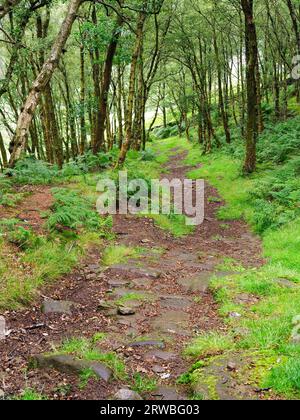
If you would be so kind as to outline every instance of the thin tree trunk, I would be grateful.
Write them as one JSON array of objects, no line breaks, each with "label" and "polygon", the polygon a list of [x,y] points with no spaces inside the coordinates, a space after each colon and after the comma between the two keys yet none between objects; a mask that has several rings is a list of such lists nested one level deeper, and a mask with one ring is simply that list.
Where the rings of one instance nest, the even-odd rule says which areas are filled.
[{"label": "thin tree trunk", "polygon": [[256,26],[254,21],[253,4],[253,0],[241,0],[243,10],[245,17],[245,27],[246,49],[247,77],[247,105],[248,111],[247,122],[246,145],[246,156],[244,166],[245,173],[252,173],[256,168],[256,145],[258,133],[258,106],[257,83],[257,70],[258,52],[257,41]]},{"label": "thin tree trunk", "polygon": [[139,14],[136,35],[136,39],[133,56],[132,57],[130,74],[129,83],[129,90],[127,107],[126,120],[126,136],[123,142],[118,161],[117,166],[121,166],[124,164],[132,139],[132,130],[133,112],[133,108],[135,92],[135,86],[137,69],[138,59],[140,55],[143,39],[143,34],[144,26],[146,19],[146,14],[143,10]]},{"label": "thin tree trunk", "polygon": [[108,97],[110,88],[112,75],[113,61],[116,53],[117,47],[121,32],[120,30],[123,24],[123,20],[122,16],[118,16],[115,28],[113,32],[111,41],[108,47],[105,64],[102,85],[101,90],[99,112],[99,130],[98,135],[93,146],[93,150],[95,154],[99,152],[102,148],[104,143],[104,139],[105,125],[107,114]]},{"label": "thin tree trunk", "polygon": [[216,32],[214,27],[214,32],[213,39],[217,65],[217,73],[219,98],[219,104],[221,111],[222,118],[224,131],[225,133],[226,141],[229,145],[231,142],[231,137],[228,120],[228,116],[225,108],[223,92],[222,79],[222,72],[218,45]]},{"label": "thin tree trunk", "polygon": [[6,167],[8,162],[7,155],[2,134],[0,131],[0,149],[3,165],[5,167]]},{"label": "thin tree trunk", "polygon": [[83,155],[85,152],[87,144],[87,135],[86,131],[85,114],[85,56],[84,47],[82,44],[80,47],[80,109],[80,153]]},{"label": "thin tree trunk", "polygon": [[122,79],[121,68],[119,64],[118,66],[118,78],[117,97],[117,106],[118,126],[118,143],[119,149],[121,149],[123,141],[123,123],[122,104]]},{"label": "thin tree trunk", "polygon": [[21,113],[19,117],[13,142],[13,151],[9,163],[10,167],[14,166],[16,162],[20,157],[26,146],[27,137],[34,113],[38,104],[42,93],[49,83],[54,72],[58,64],[62,51],[71,32],[72,27],[77,15],[79,8],[84,0],[71,0],[66,17],[62,25],[49,57],[44,64],[42,70],[33,84],[32,88],[24,105]]}]

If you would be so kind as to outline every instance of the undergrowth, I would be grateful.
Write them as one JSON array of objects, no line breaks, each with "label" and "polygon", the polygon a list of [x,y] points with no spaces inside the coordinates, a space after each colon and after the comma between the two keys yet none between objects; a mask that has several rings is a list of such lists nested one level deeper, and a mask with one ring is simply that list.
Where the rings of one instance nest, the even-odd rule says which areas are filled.
[{"label": "undergrowth", "polygon": [[[226,204],[219,209],[218,216],[222,221],[242,219],[247,221],[255,232],[261,235],[263,243],[263,253],[267,260],[266,264],[260,268],[246,269],[233,275],[212,279],[211,288],[219,305],[220,314],[225,317],[229,333],[233,332],[235,339],[230,347],[225,346],[224,351],[238,351],[242,354],[258,351],[262,354],[258,361],[264,365],[263,373],[259,377],[257,385],[263,388],[271,388],[274,394],[289,398],[300,397],[299,365],[300,355],[299,345],[293,341],[293,332],[295,328],[293,321],[300,313],[300,259],[299,255],[300,239],[300,196],[299,192],[300,154],[299,117],[266,128],[258,143],[258,170],[253,176],[243,177],[242,170],[244,144],[233,144],[224,150],[215,152],[209,156],[198,156],[193,147],[187,146],[189,153],[185,163],[195,165],[202,162],[202,167],[192,170],[188,176],[192,178],[204,178],[217,188]],[[217,343],[212,340],[205,341],[200,336],[198,344],[196,340],[185,351],[192,357],[205,357],[205,350],[212,348],[220,342],[220,350],[223,344],[221,337],[217,337]],[[272,352],[272,357],[262,356],[265,351],[268,355]]]}]

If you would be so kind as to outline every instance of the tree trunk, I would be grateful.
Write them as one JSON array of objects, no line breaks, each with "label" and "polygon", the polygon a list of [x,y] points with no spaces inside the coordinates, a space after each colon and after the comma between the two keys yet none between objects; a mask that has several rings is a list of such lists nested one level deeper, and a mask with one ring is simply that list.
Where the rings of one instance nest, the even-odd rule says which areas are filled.
[{"label": "tree trunk", "polygon": [[222,79],[222,72],[218,45],[216,32],[214,27],[214,33],[213,37],[214,47],[216,57],[217,69],[218,88],[219,98],[219,104],[221,111],[222,118],[224,131],[225,133],[226,141],[229,145],[231,142],[231,137],[228,120],[228,116],[225,108],[223,92]]},{"label": "tree trunk", "polygon": [[254,21],[253,4],[253,0],[241,0],[242,7],[245,17],[245,29],[246,51],[246,59],[247,69],[246,73],[247,79],[247,107],[248,111],[247,122],[246,145],[246,156],[244,166],[245,173],[251,173],[255,171],[256,167],[256,145],[258,133],[258,106],[257,83],[257,70],[258,52],[256,26]]},{"label": "tree trunk", "polygon": [[121,149],[123,141],[123,122],[122,103],[122,93],[123,95],[122,88],[122,77],[121,68],[119,64],[118,67],[118,78],[117,97],[117,106],[118,126],[118,143],[119,149]]},{"label": "tree trunk", "polygon": [[[92,65],[92,73],[94,88],[94,98],[95,108],[93,111],[93,120],[92,143],[92,147],[95,151],[95,145],[100,143],[100,139],[101,133],[100,126],[101,128],[100,119],[100,100],[101,96],[100,81],[101,76],[100,63],[100,54],[98,46],[94,46],[90,53]],[[96,27],[98,23],[97,18],[96,8],[94,4],[92,12],[92,21],[94,26]]]},{"label": "tree trunk", "polygon": [[31,124],[33,116],[43,91],[49,83],[54,72],[57,66],[62,52],[71,31],[74,22],[77,16],[77,13],[83,1],[84,0],[71,0],[65,20],[64,20],[49,57],[45,62],[41,71],[34,83],[19,117],[13,142],[13,151],[9,163],[10,167],[13,167],[25,149],[29,128]]},{"label": "tree trunk", "polygon": [[6,167],[8,162],[7,158],[7,155],[5,147],[3,138],[1,132],[0,133],[0,149],[3,165],[5,167]]},{"label": "tree trunk", "polygon": [[82,44],[80,47],[80,152],[82,155],[85,153],[87,144],[87,135],[86,131],[85,114],[85,56],[84,47]]},{"label": "tree trunk", "polygon": [[143,39],[143,34],[144,26],[146,19],[146,14],[143,10],[139,14],[136,35],[136,40],[133,54],[131,64],[130,76],[129,81],[129,90],[127,107],[125,127],[126,135],[125,139],[123,142],[118,161],[117,166],[121,166],[124,164],[132,139],[132,130],[133,112],[133,108],[135,92],[135,86],[137,69],[138,59],[140,55]]},{"label": "tree trunk", "polygon": [[123,20],[122,16],[118,16],[117,20],[116,25],[113,32],[111,41],[108,47],[105,64],[102,85],[101,90],[99,112],[99,130],[98,135],[93,146],[93,150],[95,154],[99,152],[102,148],[104,143],[104,139],[105,125],[107,114],[108,97],[110,88],[112,75],[113,61],[116,53],[117,47],[121,32],[120,30],[123,24]]}]

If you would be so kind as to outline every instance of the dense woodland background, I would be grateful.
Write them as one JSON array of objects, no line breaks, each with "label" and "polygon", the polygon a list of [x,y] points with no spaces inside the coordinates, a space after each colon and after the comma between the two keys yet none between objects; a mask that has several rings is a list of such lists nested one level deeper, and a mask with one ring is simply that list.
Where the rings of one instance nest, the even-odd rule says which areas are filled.
[{"label": "dense woodland background", "polygon": [[13,166],[23,153],[60,166],[85,154],[94,155],[120,148],[119,165],[124,162],[128,149],[143,150],[151,137],[153,127],[161,126],[160,137],[178,134],[200,143],[204,154],[237,138],[246,140],[245,172],[252,172],[255,168],[256,140],[267,122],[281,121],[290,117],[289,100],[294,97],[296,107],[300,99],[299,83],[292,79],[292,71],[298,63],[295,58],[300,52],[300,39],[299,2],[295,0],[220,1],[182,0],[157,0],[145,1],[125,0],[53,2],[49,0],[25,1],[10,0],[3,3],[0,9],[0,44],[1,60],[0,89],[1,167]]},{"label": "dense woodland background", "polygon": [[[167,399],[180,393],[193,400],[214,399],[300,399],[300,286],[300,0],[0,0],[0,315],[0,399],[120,399],[116,391],[139,392],[138,398],[153,399],[153,392],[168,385]],[[206,179],[205,221],[200,227],[187,226],[185,217],[171,206],[169,214],[100,216],[95,209],[98,180],[110,178],[118,183],[120,167],[127,170],[128,180],[143,179],[151,188],[151,180],[166,176],[170,178]],[[40,356],[42,370],[58,352],[73,362],[103,363],[101,372],[110,370],[111,380],[104,386],[90,369],[66,375],[66,365],[54,363],[60,374],[53,370],[46,374],[32,365],[32,357]],[[157,338],[159,366],[146,358],[147,344],[131,345],[131,339]],[[45,311],[49,298],[54,298],[50,319]],[[132,317],[128,324],[120,322],[123,316]]]}]

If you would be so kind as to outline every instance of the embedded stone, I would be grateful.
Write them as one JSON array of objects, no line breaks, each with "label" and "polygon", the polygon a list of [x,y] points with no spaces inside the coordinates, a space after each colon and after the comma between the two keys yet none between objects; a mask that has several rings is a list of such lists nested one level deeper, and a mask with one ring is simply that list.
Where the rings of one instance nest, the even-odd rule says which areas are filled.
[{"label": "embedded stone", "polygon": [[164,342],[160,341],[152,340],[148,340],[150,341],[142,341],[134,342],[129,344],[128,347],[142,347],[140,348],[147,347],[157,347],[162,349],[166,347],[165,346]]},{"label": "embedded stone", "polygon": [[177,334],[184,336],[190,336],[188,323],[189,319],[189,315],[187,313],[180,311],[169,311],[153,319],[151,325],[154,331],[165,333]]},{"label": "embedded stone", "polygon": [[42,312],[47,315],[48,314],[61,314],[72,315],[72,307],[76,306],[77,305],[73,302],[67,301],[60,301],[49,299],[45,299],[42,305]]},{"label": "embedded stone", "polygon": [[112,266],[111,265],[110,270],[111,270],[123,273],[128,273],[128,272],[133,275],[139,277],[145,277],[150,278],[157,279],[161,277],[161,273],[153,269],[149,268],[141,268],[137,266],[129,264],[117,264]]},{"label": "embedded stone", "polygon": [[130,283],[129,281],[118,279],[114,279],[112,280],[108,280],[108,285],[113,288],[125,287],[129,285]]},{"label": "embedded stone", "polygon": [[156,359],[157,359],[161,360],[165,362],[169,362],[173,361],[177,359],[177,355],[175,353],[162,351],[160,350],[154,350],[145,354],[145,360],[152,361]]},{"label": "embedded stone", "polygon": [[141,396],[137,393],[134,391],[127,389],[121,389],[114,395],[113,399],[116,400],[132,401],[139,400],[143,400]]},{"label": "embedded stone", "polygon": [[191,278],[187,278],[181,279],[177,281],[179,285],[183,286],[187,291],[192,292],[199,292],[204,293],[208,290],[211,278],[212,278],[213,274],[212,272],[206,272],[200,274],[196,277]]},{"label": "embedded stone", "polygon": [[68,374],[78,374],[82,372],[87,366],[83,361],[74,359],[72,356],[68,355],[61,354],[55,355],[45,355],[41,354],[33,357],[32,362],[34,367],[41,369],[54,369],[60,372]]},{"label": "embedded stone", "polygon": [[135,309],[131,307],[121,306],[119,307],[118,308],[118,314],[123,316],[127,316],[134,315],[136,313]]},{"label": "embedded stone", "polygon": [[0,316],[0,340],[4,340],[6,337],[6,321],[4,317],[2,316]]},{"label": "embedded stone", "polygon": [[152,394],[153,397],[156,397],[157,400],[174,401],[181,400],[185,400],[186,398],[182,396],[180,396],[175,388],[169,387],[165,387],[161,386],[153,393]]},{"label": "embedded stone", "polygon": [[193,302],[188,298],[181,296],[164,295],[160,297],[161,301],[161,305],[163,308],[182,309],[182,310],[189,309],[193,304]]},{"label": "embedded stone", "polygon": [[288,288],[295,288],[298,286],[293,282],[283,278],[277,278],[279,279],[275,279],[274,282],[278,284],[280,286]]},{"label": "embedded stone", "polygon": [[112,376],[112,372],[108,367],[101,363],[96,362],[90,364],[90,369],[94,372],[97,377],[105,381],[106,382],[108,382]]},{"label": "embedded stone", "polygon": [[135,279],[131,282],[134,287],[139,288],[144,288],[142,289],[149,287],[152,283],[150,279],[147,279],[141,278],[139,279]]},{"label": "embedded stone", "polygon": [[57,355],[37,355],[32,358],[32,363],[34,367],[41,369],[54,369],[62,373],[69,374],[79,374],[86,369],[90,369],[94,372],[96,376],[102,379],[106,382],[108,382],[112,375],[112,371],[104,365],[100,363],[96,362],[85,361],[76,359],[70,355],[59,354]]}]

